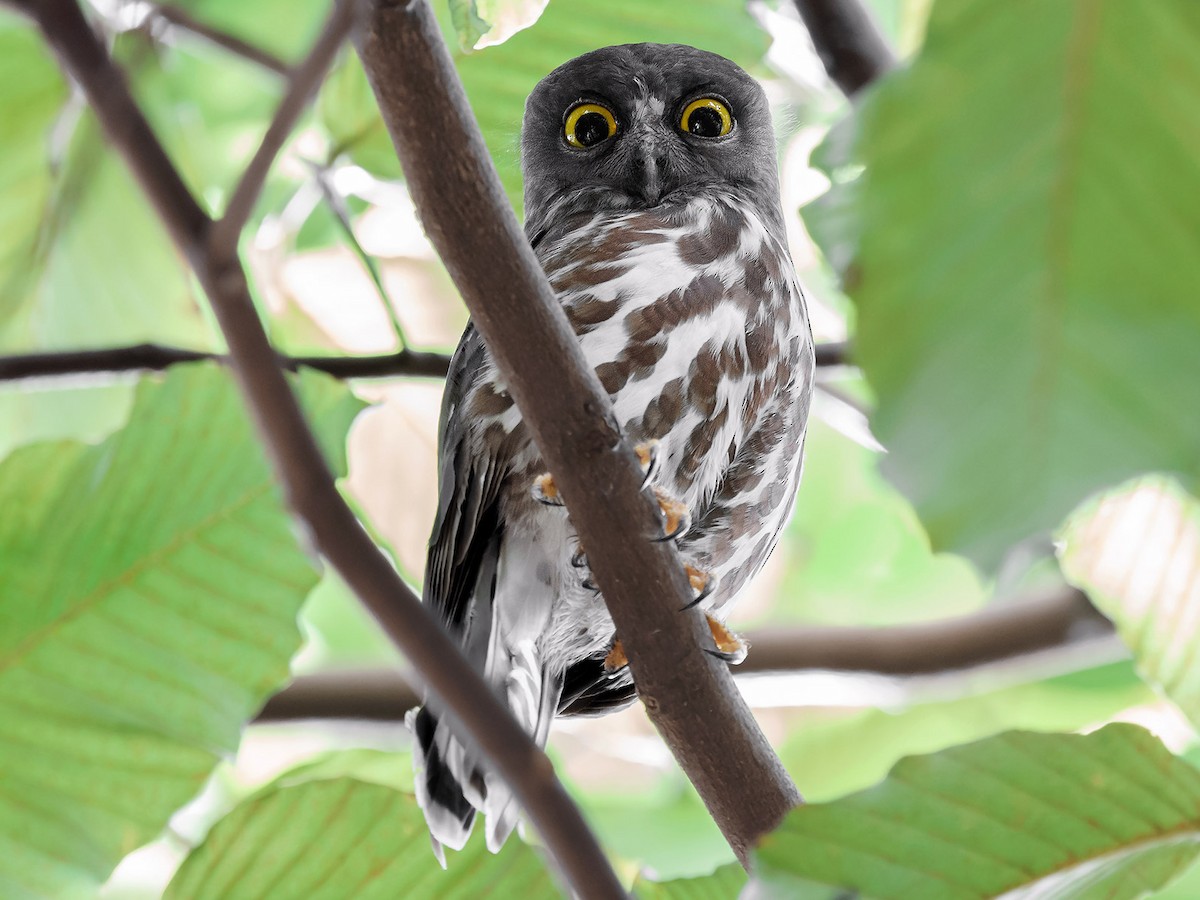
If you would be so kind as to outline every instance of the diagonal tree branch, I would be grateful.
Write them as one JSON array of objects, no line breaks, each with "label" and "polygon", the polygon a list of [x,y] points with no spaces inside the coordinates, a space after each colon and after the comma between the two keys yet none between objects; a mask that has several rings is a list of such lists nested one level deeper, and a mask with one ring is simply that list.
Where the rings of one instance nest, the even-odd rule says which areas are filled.
[{"label": "diagonal tree branch", "polygon": [[[1011,660],[1112,633],[1112,625],[1076,589],[1064,588],[1044,594],[1030,596],[972,614],[933,622],[887,627],[774,627],[745,634],[753,651],[734,671],[738,676],[811,670],[873,673],[901,677],[942,673]],[[387,669],[324,672],[301,677],[266,703],[256,722],[311,718],[399,721],[420,699],[403,674]]]},{"label": "diagonal tree branch", "polygon": [[199,21],[184,9],[171,4],[152,5],[147,18],[150,22],[157,19],[196,35],[225,50],[280,75],[289,76],[292,68],[287,62],[258,46]]},{"label": "diagonal tree branch", "polygon": [[230,254],[235,252],[239,237],[252,212],[276,157],[325,76],[337,52],[346,40],[354,21],[354,14],[357,7],[355,0],[335,0],[333,9],[320,36],[304,61],[293,70],[286,91],[258,148],[231,195],[223,216],[212,228],[210,240],[214,254]]},{"label": "diagonal tree branch", "polygon": [[509,782],[575,892],[581,897],[622,898],[624,891],[578,811],[553,774],[553,768],[396,573],[342,499],[272,351],[251,300],[245,275],[232,248],[219,255],[210,240],[212,222],[191,197],[75,0],[24,0],[16,4],[34,18],[66,69],[79,82],[111,141],[127,162],[181,251],[187,256],[210,299],[227,342],[235,374],[293,509],[304,522],[321,552],[331,562],[421,674],[473,749],[485,755]]},{"label": "diagonal tree branch", "polygon": [[[217,353],[153,344],[139,344],[119,348],[33,353],[0,357],[0,381],[96,373],[146,370],[160,371],[177,364],[206,360],[229,363],[228,357]],[[404,349],[395,353],[365,356],[277,356],[279,366],[293,372],[303,366],[324,372],[336,378],[421,377],[440,378],[446,375],[450,358],[444,354]]]},{"label": "diagonal tree branch", "polygon": [[862,0],[794,0],[795,5],[808,30],[815,48],[829,76],[848,97],[852,97],[869,84],[895,67],[898,62]]},{"label": "diagonal tree branch", "polygon": [[420,219],[461,293],[562,493],[611,613],[647,711],[739,858],[746,864],[751,846],[800,801],[799,793],[763,735],[724,664],[700,650],[713,644],[700,612],[680,613],[692,596],[673,543],[649,540],[658,523],[655,501],[641,489],[640,465],[614,420],[609,399],[585,359],[567,320],[509,206],[428,1],[373,0],[358,49],[402,164]]}]

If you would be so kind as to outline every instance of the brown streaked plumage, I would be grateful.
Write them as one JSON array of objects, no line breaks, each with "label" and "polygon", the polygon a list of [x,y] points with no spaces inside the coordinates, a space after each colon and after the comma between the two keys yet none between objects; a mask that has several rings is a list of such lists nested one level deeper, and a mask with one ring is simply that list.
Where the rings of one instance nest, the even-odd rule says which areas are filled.
[{"label": "brown streaked plumage", "polygon": [[[631,45],[600,50],[568,63],[543,79],[527,103],[521,146],[526,185],[527,233],[587,357],[608,393],[627,437],[653,459],[647,487],[655,489],[688,570],[721,651],[735,661],[746,649],[722,624],[745,583],[757,573],[774,547],[795,495],[812,386],[813,352],[804,303],[788,256],[775,169],[775,147],[766,100],[756,83],[732,63],[702,51],[677,46]],[[544,742],[554,715],[598,714],[627,705],[635,694],[611,620],[591,580],[565,510],[553,506],[555,489],[485,346],[469,326],[452,363],[443,408],[439,507],[431,538],[424,597],[537,741]],[[516,812],[507,791],[427,707],[410,717],[416,734],[417,790],[439,853],[441,844],[462,847],[477,809],[486,813],[488,844],[496,850],[514,826]],[[601,104],[618,125],[614,133],[597,116],[574,144],[564,137],[564,122],[580,104]],[[730,111],[731,130],[722,133],[719,120],[684,123],[679,112],[698,97],[714,97]]]}]

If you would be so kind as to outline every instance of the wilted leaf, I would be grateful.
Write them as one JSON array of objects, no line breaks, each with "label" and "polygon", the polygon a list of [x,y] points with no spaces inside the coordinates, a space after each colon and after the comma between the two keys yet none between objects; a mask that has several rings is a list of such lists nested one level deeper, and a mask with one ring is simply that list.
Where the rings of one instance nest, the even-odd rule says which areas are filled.
[{"label": "wilted leaf", "polygon": [[1152,469],[1196,477],[1200,448],[1200,417],[1180,412],[1194,407],[1200,371],[1199,255],[1193,249],[1200,222],[1200,158],[1200,5],[1184,0],[1155,3],[1085,0],[1048,4],[1035,0],[942,0],[935,7],[924,49],[910,68],[883,82],[856,114],[850,163],[866,167],[855,182],[852,167],[834,167],[833,209],[810,219],[831,259],[851,250],[848,284],[859,310],[856,354],[879,398],[872,426],[889,451],[884,468],[913,500],[937,548],[955,549],[991,566],[1014,541],[1051,528],[1090,491]]},{"label": "wilted leaf", "polygon": [[[70,441],[21,447],[0,464],[0,669],[0,892],[7,896],[69,896],[91,893],[123,855],[158,834],[172,812],[194,794],[220,756],[235,749],[242,724],[287,676],[289,659],[299,645],[296,613],[318,576],[300,545],[229,375],[213,365],[174,368],[165,378],[142,381],[127,425],[96,447]],[[359,404],[344,388],[311,373],[303,379],[309,412],[331,450],[341,443]]]},{"label": "wilted leaf", "polygon": [[1140,673],[1159,687],[1200,727],[1200,503],[1172,482],[1149,477],[1127,485],[1086,506],[1073,515],[1064,528],[1060,558],[1064,571],[1116,625],[1118,631],[1135,655]]},{"label": "wilted leaf", "polygon": [[832,803],[803,807],[790,813],[780,828],[762,841],[755,858],[756,897],[835,897],[844,888],[861,900],[984,900],[988,898],[1135,898],[1168,882],[1200,853],[1200,772],[1170,754],[1150,733],[1130,725],[1111,725],[1090,735],[1044,735],[1014,732],[933,755],[902,760],[880,786]]},{"label": "wilted leaf", "polygon": [[[346,897],[417,900],[473,900],[478,897],[558,900],[561,894],[535,852],[514,835],[498,855],[489,854],[479,828],[462,852],[448,854],[448,871],[443,871],[432,854],[427,826],[414,797],[385,785],[344,777],[269,789],[241,804],[214,827],[206,839],[185,861],[164,896],[169,900],[221,900],[232,897],[247,900],[287,897],[336,900]],[[408,765],[405,757],[393,757],[395,766]]]}]

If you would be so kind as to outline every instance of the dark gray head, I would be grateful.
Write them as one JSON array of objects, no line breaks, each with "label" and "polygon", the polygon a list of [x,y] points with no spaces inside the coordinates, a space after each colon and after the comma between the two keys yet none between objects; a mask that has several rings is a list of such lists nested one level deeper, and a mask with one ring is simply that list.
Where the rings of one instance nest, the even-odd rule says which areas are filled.
[{"label": "dark gray head", "polygon": [[686,46],[643,43],[609,47],[590,52],[558,67],[539,83],[526,102],[521,144],[527,229],[534,236],[545,223],[541,221],[552,208],[564,212],[561,203],[591,210],[647,208],[675,202],[716,185],[729,185],[778,205],[775,141],[767,100],[759,84],[738,66],[719,55]]}]

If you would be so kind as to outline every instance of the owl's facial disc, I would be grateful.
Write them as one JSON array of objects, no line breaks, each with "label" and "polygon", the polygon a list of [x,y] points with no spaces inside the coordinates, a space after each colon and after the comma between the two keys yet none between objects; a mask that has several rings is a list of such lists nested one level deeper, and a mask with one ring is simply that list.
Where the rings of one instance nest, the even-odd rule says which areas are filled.
[{"label": "owl's facial disc", "polygon": [[677,204],[713,189],[738,190],[744,196],[764,196],[764,203],[776,204],[775,139],[766,98],[759,84],[736,65],[715,54],[679,45],[638,44],[604,48],[567,62],[542,80],[527,101],[522,136],[522,166],[525,178],[527,228],[538,234],[553,209],[625,210]]}]

